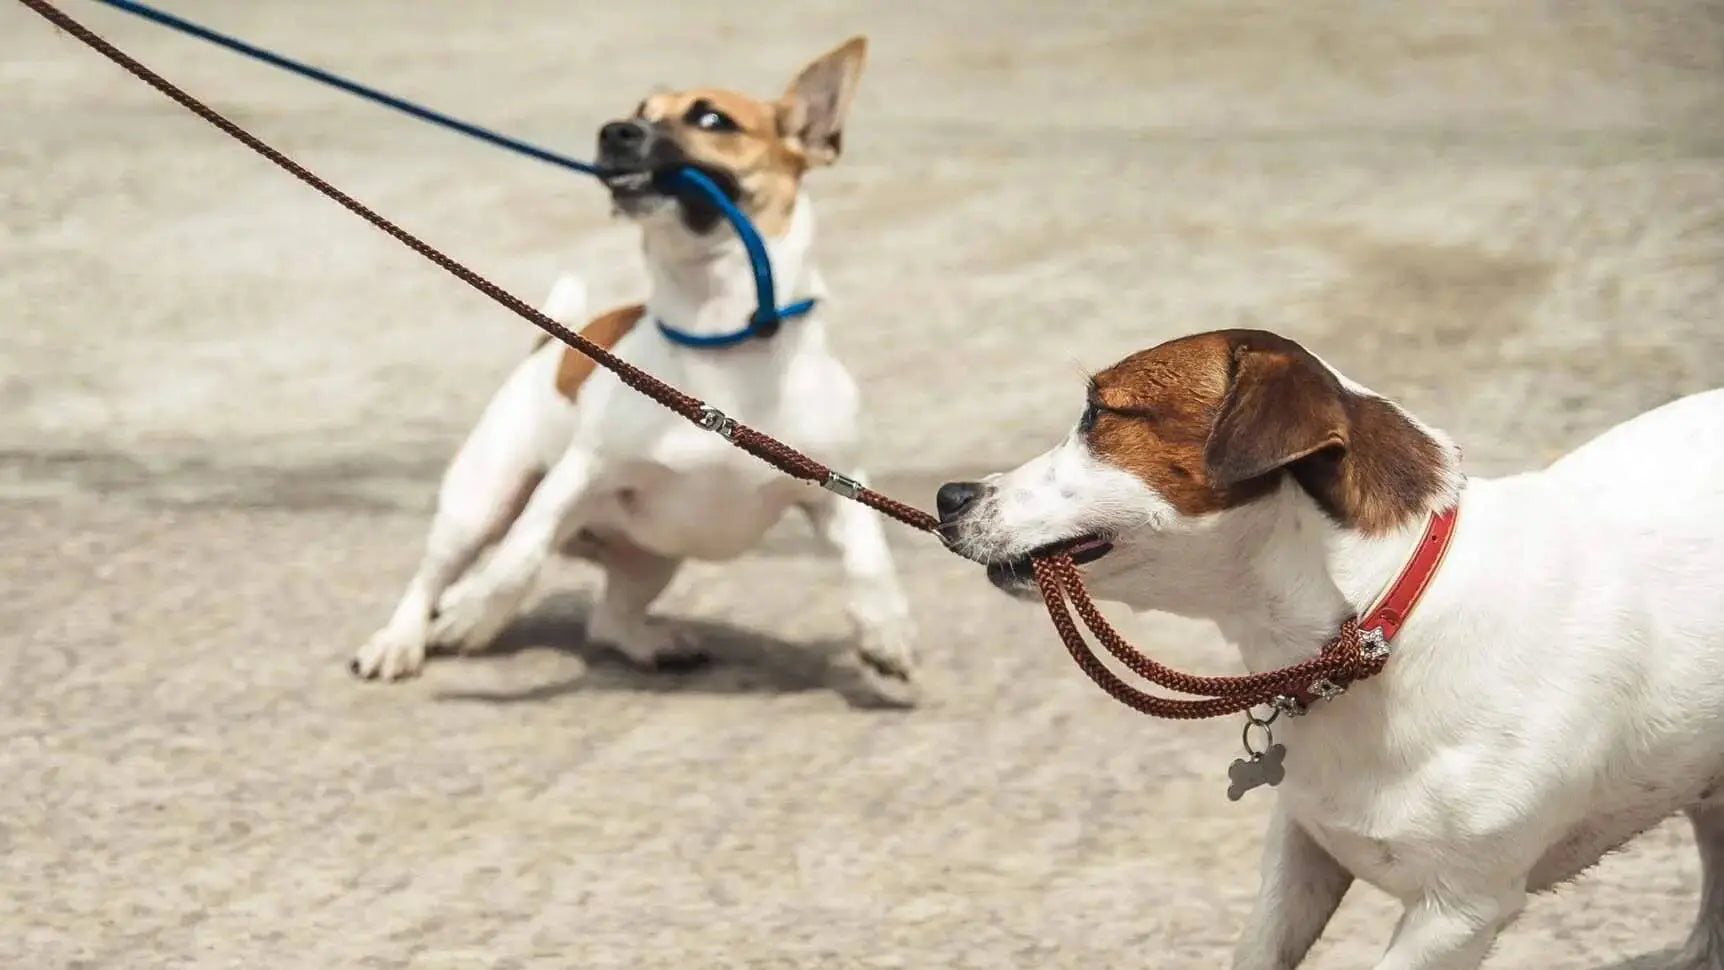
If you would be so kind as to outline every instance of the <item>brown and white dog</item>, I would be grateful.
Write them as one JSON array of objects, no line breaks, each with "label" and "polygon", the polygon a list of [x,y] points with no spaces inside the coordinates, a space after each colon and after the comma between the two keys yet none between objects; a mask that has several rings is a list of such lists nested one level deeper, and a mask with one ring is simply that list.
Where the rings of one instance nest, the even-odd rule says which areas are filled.
[{"label": "brown and white dog", "polygon": [[[743,554],[788,510],[799,509],[843,560],[860,659],[898,701],[913,675],[913,627],[878,518],[864,507],[795,481],[628,388],[574,350],[546,341],[509,374],[446,471],[423,559],[388,623],[360,649],[351,666],[360,677],[394,679],[418,672],[429,647],[482,650],[517,614],[547,559],[558,551],[595,561],[605,572],[605,589],[590,618],[588,634],[644,666],[681,665],[704,658],[699,648],[648,617],[648,610],[686,559],[727,560]],[[864,482],[858,463],[859,401],[854,380],[828,347],[823,313],[825,287],[810,258],[815,221],[802,177],[840,157],[844,121],[866,53],[860,36],[810,63],[777,100],[712,88],[653,93],[629,117],[602,126],[598,159],[617,210],[640,226],[651,290],[644,304],[610,310],[585,325],[585,335],[686,393]],[[686,164],[701,170],[749,215],[765,240],[782,302],[821,298],[813,313],[784,322],[773,336],[715,349],[674,343],[660,327],[699,337],[737,332],[755,309],[753,278],[744,248],[710,202],[671,195],[662,176]],[[578,319],[586,303],[582,284],[567,275],[553,289],[544,311],[566,323]]]},{"label": "brown and white dog", "polygon": [[1238,970],[1287,970],[1299,964],[1356,877],[1399,898],[1405,911],[1376,970],[1473,970],[1528,897],[1576,876],[1610,850],[1678,811],[1690,818],[1703,860],[1701,915],[1675,965],[1687,970],[1724,969],[1724,390],[1685,397],[1620,424],[1541,471],[1495,479],[1463,478],[1457,450],[1446,436],[1337,372],[1293,341],[1262,331],[1234,330],[1183,337],[1131,356],[1094,376],[1079,424],[1057,448],[982,483],[949,483],[939,491],[942,530],[955,550],[985,563],[996,586],[1033,596],[1027,556],[1049,548],[1071,549],[1091,592],[1136,608],[1211,619],[1257,672],[1306,660],[1393,581],[1435,514],[1459,509],[1446,556],[1393,640],[1384,672],[1274,727],[1286,747],[1285,770],[1264,851],[1261,890],[1233,959]]}]

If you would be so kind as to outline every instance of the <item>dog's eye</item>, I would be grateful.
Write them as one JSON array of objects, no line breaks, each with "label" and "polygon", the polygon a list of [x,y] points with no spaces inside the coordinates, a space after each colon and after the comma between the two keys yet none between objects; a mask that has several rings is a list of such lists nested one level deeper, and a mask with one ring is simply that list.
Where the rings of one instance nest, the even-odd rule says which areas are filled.
[{"label": "dog's eye", "polygon": [[1093,402],[1086,405],[1078,423],[1078,432],[1087,434],[1095,425],[1099,412],[1098,406]]},{"label": "dog's eye", "polygon": [[685,115],[685,122],[701,130],[719,132],[733,132],[738,130],[738,126],[733,119],[703,101],[697,101]]}]

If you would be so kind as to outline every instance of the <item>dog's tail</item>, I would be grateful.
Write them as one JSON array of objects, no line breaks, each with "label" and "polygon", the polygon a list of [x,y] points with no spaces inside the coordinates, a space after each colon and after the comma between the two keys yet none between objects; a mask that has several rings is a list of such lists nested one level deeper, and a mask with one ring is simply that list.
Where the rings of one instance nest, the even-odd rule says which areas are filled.
[{"label": "dog's tail", "polygon": [[558,277],[539,311],[565,326],[577,327],[585,323],[588,304],[588,292],[583,280],[575,274],[565,272]]}]

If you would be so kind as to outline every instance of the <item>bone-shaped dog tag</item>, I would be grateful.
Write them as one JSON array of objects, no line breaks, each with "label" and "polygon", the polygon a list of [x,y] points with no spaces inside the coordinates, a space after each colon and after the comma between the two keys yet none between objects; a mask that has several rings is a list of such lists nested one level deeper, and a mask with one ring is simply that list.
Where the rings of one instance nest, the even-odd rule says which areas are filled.
[{"label": "bone-shaped dog tag", "polygon": [[1226,795],[1230,801],[1239,801],[1246,792],[1264,786],[1277,787],[1285,778],[1284,760],[1286,751],[1284,744],[1274,743],[1262,752],[1254,754],[1250,757],[1235,760],[1231,765],[1228,772],[1231,784]]}]

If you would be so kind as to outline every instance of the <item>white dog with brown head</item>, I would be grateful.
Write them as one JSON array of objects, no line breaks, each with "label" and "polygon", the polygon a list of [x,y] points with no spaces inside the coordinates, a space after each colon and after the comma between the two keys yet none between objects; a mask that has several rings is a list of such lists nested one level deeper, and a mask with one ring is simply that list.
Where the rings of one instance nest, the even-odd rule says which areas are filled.
[{"label": "white dog with brown head", "polygon": [[1724,390],[1683,398],[1621,424],[1542,471],[1493,480],[1464,478],[1454,444],[1389,401],[1349,380],[1294,342],[1263,331],[1224,331],[1185,337],[1134,355],[1095,376],[1078,427],[1055,449],[987,482],[948,483],[938,495],[944,536],[955,549],[986,564],[997,586],[1031,595],[1030,555],[1052,549],[1071,552],[1092,592],[1137,608],[1212,619],[1255,673],[1304,661],[1399,580],[1432,523],[1455,522],[1446,552],[1393,638],[1383,672],[1274,726],[1285,748],[1285,773],[1265,846],[1260,893],[1234,957],[1238,970],[1286,970],[1299,965],[1356,876],[1399,898],[1406,909],[1377,970],[1473,970],[1528,896],[1577,876],[1607,852],[1678,811],[1690,817],[1703,857],[1702,912],[1677,964],[1684,970],[1724,969]]},{"label": "white dog with brown head", "polygon": [[[482,650],[514,619],[548,558],[559,551],[592,560],[605,570],[605,589],[590,618],[589,635],[645,666],[682,665],[705,658],[697,646],[648,618],[648,610],[686,559],[727,560],[748,551],[787,510],[799,509],[843,560],[861,661],[899,701],[913,675],[912,626],[879,520],[865,508],[786,477],[725,441],[633,391],[573,349],[543,341],[498,390],[446,471],[423,559],[388,623],[360,649],[351,666],[360,677],[394,679],[419,671],[429,647]],[[855,381],[829,348],[822,309],[826,291],[810,257],[815,215],[803,187],[804,174],[839,158],[846,114],[865,57],[866,41],[856,37],[806,66],[780,98],[765,101],[720,88],[656,92],[630,116],[601,127],[598,159],[617,210],[640,226],[651,291],[643,304],[612,309],[589,322],[582,332],[628,361],[736,420],[783,441],[858,481],[859,403]],[[675,189],[672,173],[686,165],[703,173],[750,217],[765,241],[782,302],[817,300],[814,309],[767,332],[748,329],[756,298],[747,252],[710,201]],[[584,313],[584,289],[567,276],[553,290],[544,312],[570,324]]]}]

